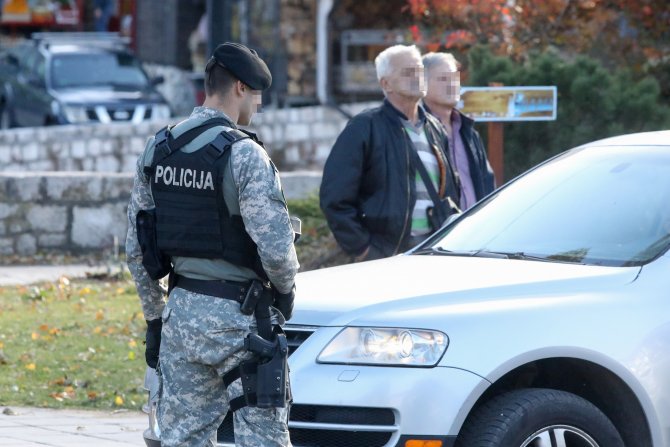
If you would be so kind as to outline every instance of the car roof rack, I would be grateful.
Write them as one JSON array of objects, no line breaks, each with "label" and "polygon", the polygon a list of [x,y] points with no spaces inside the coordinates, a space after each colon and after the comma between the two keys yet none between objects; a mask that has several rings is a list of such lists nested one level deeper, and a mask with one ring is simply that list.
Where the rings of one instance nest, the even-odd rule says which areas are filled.
[{"label": "car roof rack", "polygon": [[43,45],[48,46],[52,44],[74,44],[112,48],[119,47],[125,47],[130,44],[130,38],[122,36],[115,32],[37,32],[31,34],[31,39],[39,45]]}]

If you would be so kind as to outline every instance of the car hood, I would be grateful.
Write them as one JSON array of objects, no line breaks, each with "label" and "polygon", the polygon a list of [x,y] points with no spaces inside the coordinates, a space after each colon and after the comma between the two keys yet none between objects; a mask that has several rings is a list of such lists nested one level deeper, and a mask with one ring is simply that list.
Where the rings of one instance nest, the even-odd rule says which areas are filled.
[{"label": "car hood", "polygon": [[93,88],[73,88],[53,90],[53,94],[62,104],[85,105],[107,105],[120,104],[161,103],[165,102],[161,95],[155,91],[150,89],[138,90],[127,89],[108,87],[97,87]]},{"label": "car hood", "polygon": [[493,301],[499,301],[498,305],[536,306],[540,297],[548,300],[600,289],[615,288],[634,281],[640,271],[640,267],[607,267],[521,260],[445,256],[401,255],[396,257],[300,273],[296,280],[296,298],[294,315],[290,324],[317,326],[337,326],[351,324],[363,324],[367,321],[385,321],[398,316],[409,324],[413,316],[420,318],[435,312],[479,312],[491,307]]}]

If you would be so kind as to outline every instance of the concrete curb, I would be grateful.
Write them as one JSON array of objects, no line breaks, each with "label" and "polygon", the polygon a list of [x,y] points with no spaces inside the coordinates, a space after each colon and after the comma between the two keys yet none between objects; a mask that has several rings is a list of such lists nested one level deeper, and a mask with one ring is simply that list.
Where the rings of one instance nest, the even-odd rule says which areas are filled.
[{"label": "concrete curb", "polygon": [[81,264],[65,265],[9,266],[0,266],[0,286],[13,286],[26,285],[45,282],[57,281],[61,276],[65,276],[69,278],[84,278],[91,275],[110,273],[110,267],[106,266],[92,266]]}]

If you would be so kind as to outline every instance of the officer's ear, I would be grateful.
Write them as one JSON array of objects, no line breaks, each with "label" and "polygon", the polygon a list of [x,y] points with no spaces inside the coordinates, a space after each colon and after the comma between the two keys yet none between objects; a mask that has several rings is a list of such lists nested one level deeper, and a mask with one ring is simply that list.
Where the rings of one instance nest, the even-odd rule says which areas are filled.
[{"label": "officer's ear", "polygon": [[234,88],[236,95],[240,96],[244,96],[246,92],[246,89],[250,88],[246,85],[246,84],[239,80],[237,80],[234,85]]}]

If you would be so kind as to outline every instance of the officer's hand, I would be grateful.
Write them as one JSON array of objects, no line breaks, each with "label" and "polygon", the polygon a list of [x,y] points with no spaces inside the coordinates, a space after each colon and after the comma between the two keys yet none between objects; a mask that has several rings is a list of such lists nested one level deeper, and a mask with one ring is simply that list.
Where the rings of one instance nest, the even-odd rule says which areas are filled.
[{"label": "officer's hand", "polygon": [[292,316],[295,294],[295,285],[293,285],[291,289],[288,293],[282,294],[275,290],[275,294],[273,306],[281,312],[287,322]]},{"label": "officer's hand", "polygon": [[162,323],[162,319],[158,317],[158,319],[147,321],[147,328],[145,341],[146,345],[145,355],[145,359],[148,366],[155,369],[158,362],[161,339]]}]

